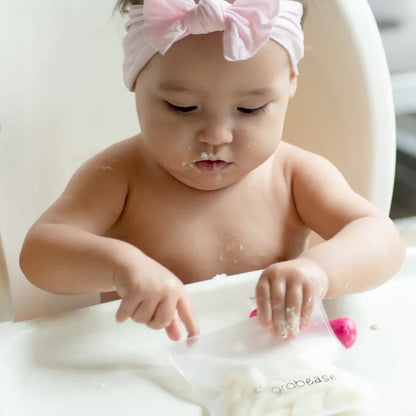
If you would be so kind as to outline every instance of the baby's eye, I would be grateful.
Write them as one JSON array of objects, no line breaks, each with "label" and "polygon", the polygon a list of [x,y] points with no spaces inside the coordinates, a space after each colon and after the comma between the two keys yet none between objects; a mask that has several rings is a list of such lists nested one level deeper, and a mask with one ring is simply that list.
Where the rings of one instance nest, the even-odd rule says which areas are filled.
[{"label": "baby's eye", "polygon": [[237,107],[237,109],[238,111],[244,114],[251,115],[255,115],[266,112],[265,111],[266,107],[267,104],[255,108]]},{"label": "baby's eye", "polygon": [[184,106],[186,107],[174,105],[167,101],[165,101],[169,109],[175,112],[184,113],[188,113],[193,111],[197,109],[197,106]]}]

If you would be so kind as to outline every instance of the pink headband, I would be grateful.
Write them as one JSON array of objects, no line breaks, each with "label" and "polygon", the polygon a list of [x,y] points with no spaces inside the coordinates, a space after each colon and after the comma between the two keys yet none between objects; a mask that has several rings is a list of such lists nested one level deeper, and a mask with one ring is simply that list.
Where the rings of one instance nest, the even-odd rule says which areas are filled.
[{"label": "pink headband", "polygon": [[299,2],[286,0],[235,0],[233,4],[225,0],[200,0],[198,4],[191,0],[145,0],[143,5],[132,5],[126,27],[127,33],[123,41],[124,54],[123,71],[124,81],[128,89],[132,90],[138,74],[156,52],[163,54],[177,41],[191,34],[203,34],[218,31],[224,31],[223,39],[224,57],[230,61],[244,60],[253,56],[268,39],[272,39],[281,45],[288,53],[293,70],[298,74],[297,64],[304,55],[303,34],[300,22],[302,15],[302,6]]}]

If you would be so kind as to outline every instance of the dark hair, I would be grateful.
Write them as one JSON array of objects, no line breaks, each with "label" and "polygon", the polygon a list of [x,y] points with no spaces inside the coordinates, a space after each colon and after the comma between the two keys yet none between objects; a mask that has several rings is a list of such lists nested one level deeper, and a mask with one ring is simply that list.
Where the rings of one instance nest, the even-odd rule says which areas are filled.
[{"label": "dark hair", "polygon": [[130,5],[143,5],[144,0],[118,0],[116,6],[115,5],[115,10],[117,10],[123,15],[128,13]]},{"label": "dark hair", "polygon": [[[143,5],[144,0],[117,0],[117,3],[115,7],[115,10],[117,10],[123,15],[127,14],[131,5]],[[311,0],[295,0],[302,4],[304,9],[304,13],[302,19],[302,24],[307,12],[307,3]]]}]

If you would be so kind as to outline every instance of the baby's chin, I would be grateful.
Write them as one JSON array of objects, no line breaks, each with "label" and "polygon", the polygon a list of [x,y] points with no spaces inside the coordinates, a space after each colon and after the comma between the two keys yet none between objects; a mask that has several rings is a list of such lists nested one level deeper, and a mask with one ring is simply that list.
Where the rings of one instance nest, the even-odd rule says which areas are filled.
[{"label": "baby's chin", "polygon": [[178,179],[182,184],[190,188],[200,191],[204,191],[208,192],[217,191],[227,188],[235,184],[239,180],[231,181],[225,181],[219,180],[215,182],[207,183],[207,181],[200,181],[180,180]]},{"label": "baby's chin", "polygon": [[184,185],[193,189],[201,191],[217,191],[231,186],[235,184],[240,181],[242,177],[233,175],[225,172],[212,172],[210,173],[192,172],[187,171],[186,174],[173,172],[169,172],[173,177]]}]

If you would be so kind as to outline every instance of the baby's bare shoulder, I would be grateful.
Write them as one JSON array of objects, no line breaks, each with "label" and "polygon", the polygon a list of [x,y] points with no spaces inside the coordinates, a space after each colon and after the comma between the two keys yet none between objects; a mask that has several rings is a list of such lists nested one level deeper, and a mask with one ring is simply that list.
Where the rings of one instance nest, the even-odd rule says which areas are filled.
[{"label": "baby's bare shoulder", "polygon": [[87,169],[106,171],[110,173],[115,170],[120,173],[126,173],[135,165],[137,165],[137,158],[140,158],[140,152],[137,137],[133,137],[128,139],[123,140],[111,145],[98,153],[88,160],[84,165]]},{"label": "baby's bare shoulder", "polygon": [[328,160],[321,156],[296,147],[286,144],[282,149],[282,156],[285,160],[286,170],[290,176],[295,207],[297,212],[303,223],[324,238],[328,238],[336,233],[344,226],[355,219],[362,217],[376,214],[376,209],[366,200],[352,189],[339,169]]},{"label": "baby's bare shoulder", "polygon": [[284,180],[289,186],[292,191],[294,190],[293,186],[297,183],[303,183],[321,179],[318,178],[324,178],[329,174],[334,174],[337,176],[342,176],[335,166],[330,161],[319,155],[306,150],[286,142],[281,141],[275,156],[274,168],[278,170],[278,174],[283,175]]},{"label": "baby's bare shoulder", "polygon": [[139,151],[134,143],[138,140],[132,138],[114,144],[95,155],[78,168],[72,177],[61,195],[43,215],[39,222],[57,222],[75,225],[96,233],[103,233],[115,222],[122,212],[126,198],[128,194],[133,162]]},{"label": "baby's bare shoulder", "polygon": [[282,161],[282,165],[293,174],[298,173],[312,169],[326,170],[327,169],[336,169],[332,163],[324,157],[291,144],[286,142],[282,142],[279,148],[279,157]]},{"label": "baby's bare shoulder", "polygon": [[328,199],[328,191],[332,191],[337,190],[339,195],[343,194],[347,196],[352,197],[354,193],[341,172],[331,161],[322,156],[287,143],[282,143],[281,156],[285,174],[292,184],[292,189],[296,198],[296,194],[303,196],[309,194],[313,194],[315,199],[319,194],[323,199]]}]

